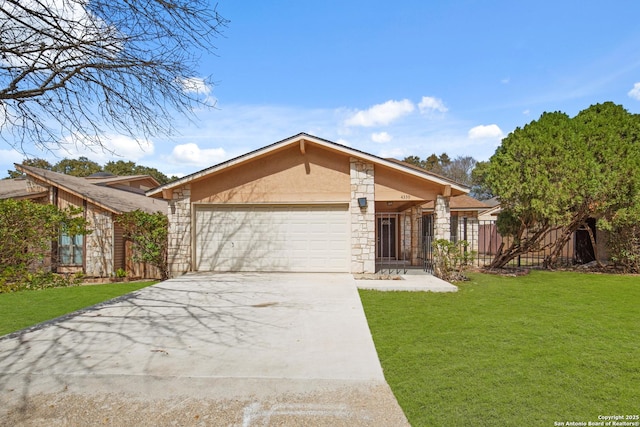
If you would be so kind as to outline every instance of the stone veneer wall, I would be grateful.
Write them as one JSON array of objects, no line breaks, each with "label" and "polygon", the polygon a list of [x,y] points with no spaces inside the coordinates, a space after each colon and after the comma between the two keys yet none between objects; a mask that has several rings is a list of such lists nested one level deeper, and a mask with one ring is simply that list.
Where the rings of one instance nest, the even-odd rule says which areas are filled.
[{"label": "stone veneer wall", "polygon": [[449,198],[437,194],[435,202],[434,217],[434,235],[435,239],[443,239],[450,240],[451,236],[450,221],[450,217]]},{"label": "stone veneer wall", "polygon": [[[375,206],[374,183],[374,166],[372,163],[364,162],[355,158],[350,158],[351,196],[350,212],[351,220],[351,273],[375,273]],[[358,198],[366,197],[367,201],[367,208],[360,208],[358,204]]]},{"label": "stone veneer wall", "polygon": [[113,256],[114,234],[114,230],[113,217],[112,213],[98,207],[89,203],[87,207],[86,218],[88,222],[88,228],[93,231],[85,237],[86,245],[85,243],[86,275],[96,277],[111,277],[114,272],[113,268],[114,264]]},{"label": "stone veneer wall", "polygon": [[172,198],[169,202],[168,211],[168,220],[169,224],[168,235],[168,258],[169,270],[171,277],[186,273],[191,270],[191,213],[190,184],[173,190]]},{"label": "stone veneer wall", "polygon": [[402,251],[401,256],[403,260],[411,260],[412,254],[412,245],[413,243],[412,238],[413,238],[412,234],[413,229],[412,224],[412,210],[407,210],[402,213],[400,217],[402,225],[401,230],[401,243]]}]

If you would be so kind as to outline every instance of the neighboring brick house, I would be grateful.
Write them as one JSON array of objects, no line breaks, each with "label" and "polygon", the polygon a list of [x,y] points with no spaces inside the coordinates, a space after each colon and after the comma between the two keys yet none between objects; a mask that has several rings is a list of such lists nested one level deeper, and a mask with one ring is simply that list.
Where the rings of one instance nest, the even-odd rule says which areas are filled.
[{"label": "neighboring brick house", "polygon": [[173,276],[191,271],[293,271],[374,273],[383,261],[418,266],[423,264],[422,206],[431,200],[437,208],[434,218],[435,233],[442,238],[450,238],[449,198],[467,193],[468,188],[427,171],[376,156],[317,137],[302,133],[190,175],[147,192],[147,196],[169,200],[169,267]]},{"label": "neighboring brick house", "polygon": [[0,198],[29,199],[41,203],[50,203],[60,208],[72,206],[81,208],[92,232],[85,236],[73,236],[61,235],[58,241],[53,244],[50,268],[57,273],[70,273],[81,272],[90,277],[112,277],[118,269],[127,269],[130,276],[155,276],[158,272],[128,262],[125,255],[127,245],[123,238],[122,229],[113,221],[117,215],[138,209],[150,213],[167,212],[167,202],[160,199],[150,199],[143,193],[159,184],[152,176],[144,175],[119,177],[103,173],[99,173],[86,178],[80,178],[33,167],[16,164],[16,169],[26,175],[24,179],[5,180],[0,182]]}]

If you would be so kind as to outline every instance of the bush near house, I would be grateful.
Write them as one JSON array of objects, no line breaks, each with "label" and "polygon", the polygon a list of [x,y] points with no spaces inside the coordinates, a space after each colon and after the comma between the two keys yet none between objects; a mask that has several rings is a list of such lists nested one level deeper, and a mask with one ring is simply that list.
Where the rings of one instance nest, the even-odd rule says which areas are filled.
[{"label": "bush near house", "polygon": [[432,242],[433,250],[434,275],[446,281],[456,281],[467,280],[464,272],[473,262],[475,252],[468,251],[469,243],[465,241],[452,242],[445,239],[439,239]]},{"label": "bush near house", "polygon": [[168,221],[167,216],[159,212],[151,214],[138,210],[136,210],[119,215],[115,221],[122,226],[124,231],[124,238],[130,240],[133,244],[133,261],[148,263],[159,269],[163,280],[168,278],[169,273],[167,257],[168,243]]},{"label": "bush near house", "polygon": [[603,229],[609,232],[608,246],[609,248],[609,256],[614,265],[621,268],[626,273],[640,273],[640,223],[638,219],[640,218],[640,200],[630,208],[621,209],[612,216],[608,218],[604,218],[599,221],[599,226]]},{"label": "bush near house", "polygon": [[0,200],[0,267],[0,293],[9,292],[25,289],[41,289],[49,287],[66,286],[79,283],[81,276],[61,276],[51,273],[47,261],[51,254],[52,241],[57,241],[62,232],[68,235],[88,234],[87,224],[83,217],[78,215],[81,209],[68,209],[62,210],[52,205],[37,204],[27,200],[8,200]]}]

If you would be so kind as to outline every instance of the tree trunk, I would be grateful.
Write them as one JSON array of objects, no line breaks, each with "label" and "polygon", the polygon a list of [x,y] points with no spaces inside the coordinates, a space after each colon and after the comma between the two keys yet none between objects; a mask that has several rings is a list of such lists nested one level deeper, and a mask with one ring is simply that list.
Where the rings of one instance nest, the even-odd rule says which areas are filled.
[{"label": "tree trunk", "polygon": [[[568,242],[573,234],[581,227],[586,227],[591,235],[590,229],[586,222],[590,215],[588,210],[580,210],[568,225],[564,228],[562,236],[554,242],[553,249],[550,255],[546,258],[544,263],[546,268],[552,268],[556,266],[559,257],[564,247]],[[592,246],[594,241],[592,236]],[[594,246],[594,253],[595,251],[595,244]]]},{"label": "tree trunk", "polygon": [[551,227],[545,225],[536,230],[531,236],[523,237],[528,231],[527,227],[523,226],[519,231],[517,236],[507,250],[503,252],[503,248],[504,242],[501,246],[500,249],[490,264],[489,269],[503,268],[506,265],[512,260],[521,255],[530,252],[539,247],[539,244]]},{"label": "tree trunk", "polygon": [[597,246],[595,238],[591,229],[588,224],[585,224],[586,226],[587,231],[589,235],[592,246],[594,253],[595,260],[598,266],[599,267],[603,267],[603,266],[599,259]]},{"label": "tree trunk", "polygon": [[563,228],[563,231],[560,237],[556,239],[553,245],[552,250],[549,256],[545,257],[543,264],[545,268],[553,268],[557,266],[557,262],[564,247],[568,242],[572,236],[573,232],[570,227],[566,227],[568,228]]}]

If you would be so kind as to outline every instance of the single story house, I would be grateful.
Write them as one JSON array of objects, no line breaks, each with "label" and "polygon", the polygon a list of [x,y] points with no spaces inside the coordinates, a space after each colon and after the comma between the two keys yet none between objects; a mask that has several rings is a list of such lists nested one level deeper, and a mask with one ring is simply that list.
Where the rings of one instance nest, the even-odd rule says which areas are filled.
[{"label": "single story house", "polygon": [[421,265],[423,261],[422,205],[433,201],[434,235],[448,239],[450,235],[449,199],[464,194],[470,189],[455,182],[422,170],[304,133],[291,137],[153,189],[146,193],[149,197],[168,200],[169,234],[169,267],[173,276],[191,271],[292,271],[374,273],[380,260],[402,260],[412,265]]},{"label": "single story house", "polygon": [[86,178],[80,178],[30,166],[15,164],[16,169],[27,176],[21,179],[5,180],[0,184],[0,198],[30,199],[35,202],[52,204],[63,209],[70,206],[81,208],[92,232],[85,236],[70,236],[62,234],[57,242],[53,244],[47,267],[58,273],[70,273],[81,272],[90,277],[112,277],[118,269],[126,270],[130,276],[155,277],[157,273],[147,266],[132,263],[126,259],[127,245],[123,238],[123,230],[114,220],[117,215],[138,209],[150,213],[167,212],[167,201],[145,197],[144,192],[159,185],[153,177],[146,175],[120,177],[104,173],[99,173]]}]

